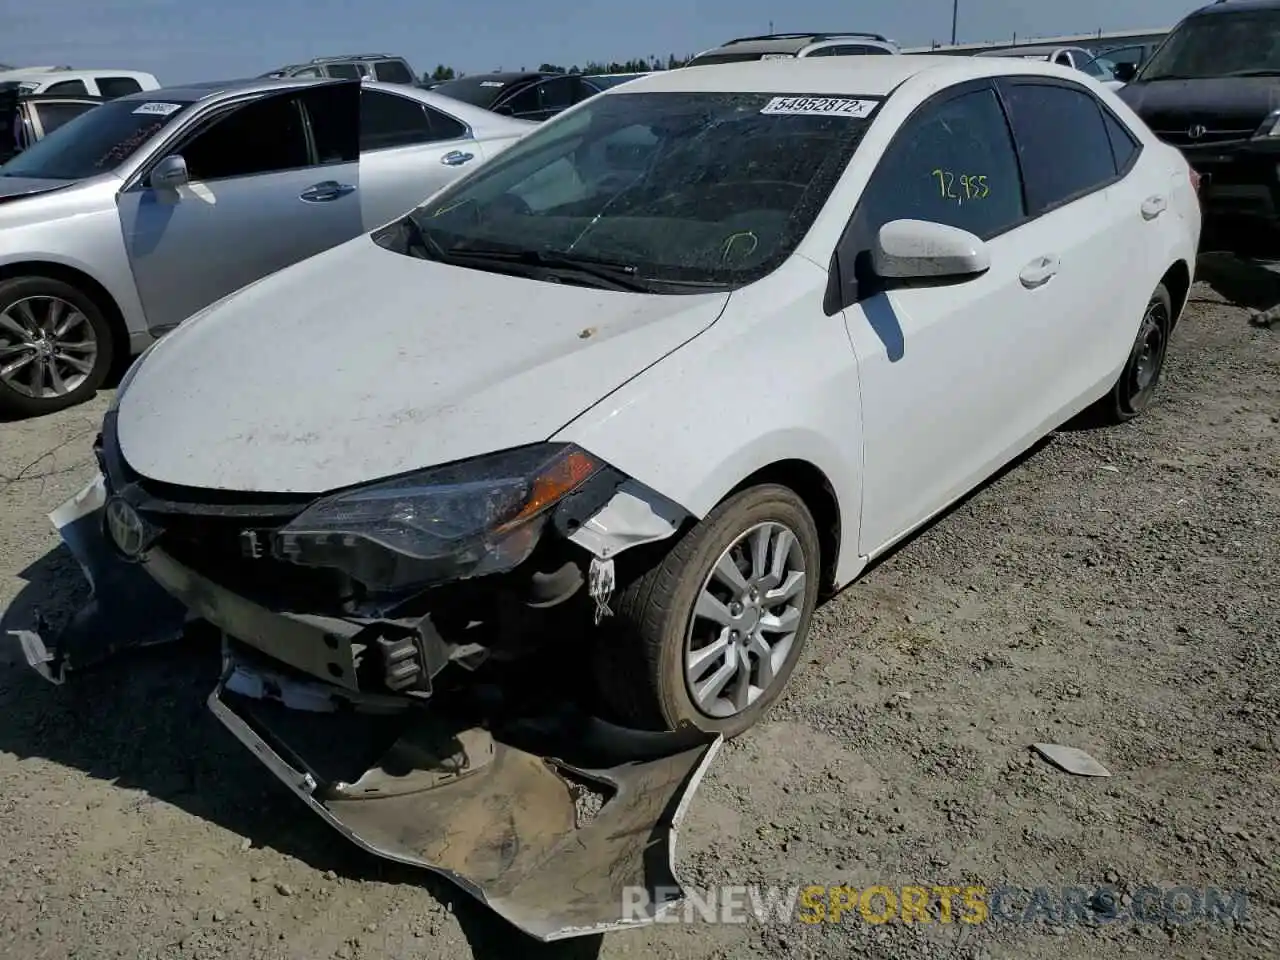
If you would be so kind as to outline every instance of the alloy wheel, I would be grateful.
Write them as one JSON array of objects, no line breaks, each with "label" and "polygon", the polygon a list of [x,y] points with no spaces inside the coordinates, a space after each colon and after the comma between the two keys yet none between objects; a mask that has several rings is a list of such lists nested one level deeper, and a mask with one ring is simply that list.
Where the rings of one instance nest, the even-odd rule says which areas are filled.
[{"label": "alloy wheel", "polygon": [[74,305],[56,296],[40,295],[17,300],[0,312],[0,381],[21,395],[37,399],[47,399],[65,396],[80,387],[92,372],[98,357],[98,340],[90,320]]},{"label": "alloy wheel", "polygon": [[793,648],[803,618],[806,589],[806,560],[801,542],[792,530],[780,522],[759,523],[740,535],[722,553],[705,580],[696,600],[685,642],[685,678],[692,704],[703,714],[720,719],[735,716],[750,707],[780,676]]}]

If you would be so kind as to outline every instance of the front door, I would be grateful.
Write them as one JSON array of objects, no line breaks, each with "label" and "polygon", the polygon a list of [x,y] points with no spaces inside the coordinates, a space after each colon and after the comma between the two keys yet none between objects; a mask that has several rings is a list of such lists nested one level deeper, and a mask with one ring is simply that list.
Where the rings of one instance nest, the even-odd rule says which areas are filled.
[{"label": "front door", "polygon": [[[1054,240],[1036,221],[1026,220],[1018,162],[1002,108],[992,88],[984,83],[943,94],[920,109],[899,131],[869,182],[840,247],[841,274],[851,269],[858,283],[857,302],[844,311],[848,332],[859,361],[865,456],[860,547],[863,554],[873,554],[941,509],[996,468],[1042,416],[1038,396],[1045,358],[1041,337],[1057,322],[1058,285],[1023,268]],[[986,274],[961,282],[881,290],[866,268],[879,227],[898,218],[934,221],[967,230],[987,242],[992,265]]]},{"label": "front door", "polygon": [[360,209],[358,141],[358,83],[341,83],[266,96],[235,105],[196,130],[173,150],[186,161],[190,183],[176,188],[152,188],[145,177],[118,197],[120,220],[133,273],[151,331],[161,335],[208,304],[260,278],[362,233]]}]

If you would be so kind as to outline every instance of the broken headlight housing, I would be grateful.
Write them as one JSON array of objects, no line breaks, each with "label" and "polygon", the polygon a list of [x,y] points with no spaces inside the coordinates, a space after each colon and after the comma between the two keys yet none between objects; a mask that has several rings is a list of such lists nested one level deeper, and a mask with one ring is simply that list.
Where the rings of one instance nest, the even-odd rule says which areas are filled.
[{"label": "broken headlight housing", "polygon": [[605,464],[573,444],[537,444],[429,469],[339,493],[317,501],[273,536],[273,555],[299,565],[339,570],[377,594],[511,570],[529,557],[538,541],[551,508],[597,473]]}]

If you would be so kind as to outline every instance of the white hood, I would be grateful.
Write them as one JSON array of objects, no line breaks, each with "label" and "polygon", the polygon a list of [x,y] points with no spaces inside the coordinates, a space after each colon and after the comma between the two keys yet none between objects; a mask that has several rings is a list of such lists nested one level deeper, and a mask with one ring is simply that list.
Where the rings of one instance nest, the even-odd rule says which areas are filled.
[{"label": "white hood", "polygon": [[729,294],[655,295],[597,290],[452,267],[387,251],[363,236],[247,287],[184,324],[156,345],[134,374],[119,405],[118,428],[122,455],[133,469],[153,480],[192,487],[257,492],[317,493],[549,438],[557,430],[633,376],[716,322]]}]

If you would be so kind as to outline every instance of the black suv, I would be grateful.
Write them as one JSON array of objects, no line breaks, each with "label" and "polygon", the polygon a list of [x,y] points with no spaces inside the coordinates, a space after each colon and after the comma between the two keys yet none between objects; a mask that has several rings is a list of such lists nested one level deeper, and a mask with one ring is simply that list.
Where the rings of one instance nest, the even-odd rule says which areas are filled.
[{"label": "black suv", "polygon": [[1116,91],[1163,140],[1179,148],[1199,175],[1206,232],[1230,225],[1235,237],[1235,227],[1262,226],[1272,235],[1280,225],[1280,0],[1219,0],[1186,16],[1140,69],[1117,70],[1116,78],[1128,84]]}]

